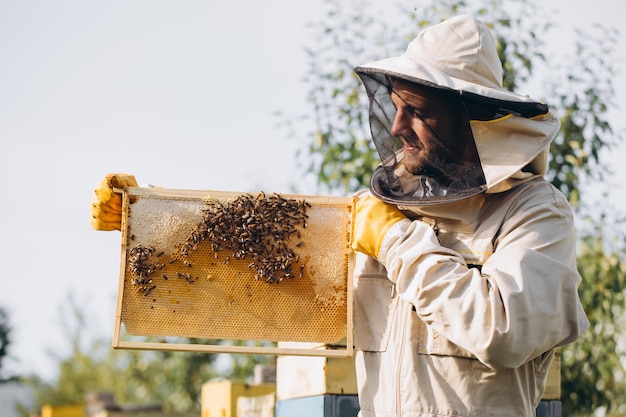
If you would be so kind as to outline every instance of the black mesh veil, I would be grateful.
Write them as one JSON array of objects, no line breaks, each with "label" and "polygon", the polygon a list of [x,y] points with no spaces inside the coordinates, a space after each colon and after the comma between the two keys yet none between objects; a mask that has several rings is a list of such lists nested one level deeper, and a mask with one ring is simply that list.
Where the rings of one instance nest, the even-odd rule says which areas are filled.
[{"label": "black mesh veil", "polygon": [[[547,112],[547,106],[536,102],[507,102],[470,94],[431,84],[423,80],[416,80],[409,77],[400,77],[395,73],[388,73],[382,70],[370,70],[357,67],[355,70],[363,82],[370,101],[370,110],[369,119],[372,138],[381,160],[381,164],[373,173],[370,185],[371,192],[382,200],[391,203],[401,205],[432,205],[456,201],[485,192],[487,188],[486,180],[479,160],[472,161],[453,158],[430,160],[430,169],[414,174],[407,169],[404,163],[405,154],[403,142],[391,132],[397,111],[392,100],[392,84],[394,77],[433,88],[458,100],[463,111],[467,112],[468,120],[492,120],[512,114],[524,117],[533,117]],[[444,142],[455,138],[442,138]],[[433,130],[434,137],[438,135]],[[475,148],[473,139],[471,145]]]},{"label": "black mesh veil", "polygon": [[[427,205],[438,204],[455,201],[484,192],[487,188],[481,165],[478,161],[470,163],[443,161],[431,171],[432,175],[428,173],[413,174],[407,170],[403,163],[404,154],[403,143],[399,138],[393,136],[391,132],[396,114],[396,109],[391,98],[391,80],[387,75],[376,73],[359,73],[368,94],[370,102],[370,127],[373,141],[381,159],[381,164],[372,175],[370,186],[372,193],[382,200],[390,203],[402,205]],[[443,180],[435,173],[442,172],[454,173],[454,178]]]}]

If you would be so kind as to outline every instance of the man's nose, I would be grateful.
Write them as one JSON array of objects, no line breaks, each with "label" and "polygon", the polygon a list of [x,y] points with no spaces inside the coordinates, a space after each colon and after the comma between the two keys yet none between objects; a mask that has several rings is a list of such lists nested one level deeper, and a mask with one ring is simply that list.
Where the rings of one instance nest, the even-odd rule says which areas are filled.
[{"label": "man's nose", "polygon": [[403,108],[399,108],[396,113],[393,124],[391,128],[391,134],[396,137],[405,136],[406,131],[411,128],[412,113],[402,109]]}]

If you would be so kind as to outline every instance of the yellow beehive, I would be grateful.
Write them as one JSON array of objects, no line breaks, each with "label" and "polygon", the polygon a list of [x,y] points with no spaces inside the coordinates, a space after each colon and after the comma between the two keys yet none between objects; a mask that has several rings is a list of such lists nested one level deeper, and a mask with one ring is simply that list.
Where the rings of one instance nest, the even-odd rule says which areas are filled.
[{"label": "yellow beehive", "polygon": [[203,384],[201,394],[201,417],[237,417],[237,403],[239,398],[259,397],[275,393],[276,386],[272,383],[265,383],[253,385],[246,384],[243,382],[224,380],[212,381]]},{"label": "yellow beehive", "polygon": [[85,408],[81,405],[70,405],[62,406],[44,405],[41,410],[41,417],[84,417],[85,413]]}]

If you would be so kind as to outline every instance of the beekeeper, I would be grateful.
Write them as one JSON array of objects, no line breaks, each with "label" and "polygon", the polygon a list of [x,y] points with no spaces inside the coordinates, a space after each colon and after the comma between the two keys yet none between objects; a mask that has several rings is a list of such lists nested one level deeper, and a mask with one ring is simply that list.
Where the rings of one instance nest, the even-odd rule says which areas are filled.
[{"label": "beekeeper", "polygon": [[547,373],[556,348],[576,340],[589,325],[576,292],[581,280],[576,267],[576,241],[572,211],[565,197],[544,178],[550,144],[561,124],[544,103],[503,89],[501,66],[494,39],[487,26],[469,16],[458,16],[423,30],[402,55],[355,68],[369,96],[371,133],[382,162],[374,172],[368,192],[361,194],[356,206],[353,247],[358,253],[355,281],[355,314],[357,375],[361,416],[484,416],[513,417],[534,416],[546,384]]}]

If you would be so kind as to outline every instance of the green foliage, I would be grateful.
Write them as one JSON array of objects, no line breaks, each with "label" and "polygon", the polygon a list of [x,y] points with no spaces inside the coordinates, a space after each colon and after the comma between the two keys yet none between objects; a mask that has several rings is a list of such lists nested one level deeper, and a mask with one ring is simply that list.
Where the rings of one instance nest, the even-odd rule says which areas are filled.
[{"label": "green foliage", "polygon": [[[547,4],[532,0],[420,1],[419,7],[400,5],[398,13],[387,21],[393,22],[393,29],[385,25],[386,11],[373,11],[370,2],[327,0],[327,17],[314,25],[318,35],[314,48],[308,49],[311,66],[305,80],[309,83],[308,100],[312,107],[314,128],[307,135],[310,145],[306,156],[308,172],[316,176],[320,186],[331,192],[351,193],[368,185],[371,172],[378,163],[378,156],[369,138],[367,97],[353,71],[353,66],[404,52],[406,45],[423,27],[460,13],[474,14],[487,23],[497,35],[499,54],[502,61],[505,88],[517,91],[532,85],[543,86],[544,99],[561,119],[562,128],[552,145],[547,178],[563,192],[580,215],[585,206],[580,194],[587,182],[594,188],[608,171],[600,163],[600,156],[623,138],[614,133],[609,121],[608,111],[614,104],[613,78],[615,74],[617,32],[610,28],[595,27],[595,34],[579,32],[574,57],[548,56],[544,51],[543,36],[551,28],[554,15],[542,8]],[[580,288],[582,301],[593,327],[579,341],[563,348],[563,405],[566,415],[589,415],[599,410],[607,415],[624,415],[622,395],[626,391],[624,369],[626,361],[624,324],[624,272],[625,240],[620,228],[610,228],[616,235],[610,236],[602,226],[608,221],[605,214],[589,218],[593,228],[581,234],[579,264],[583,282]]]},{"label": "green foliage", "polygon": [[575,207],[580,203],[581,178],[586,177],[591,181],[601,181],[607,170],[599,161],[601,150],[609,149],[622,139],[614,134],[607,115],[610,108],[615,106],[613,80],[616,71],[614,67],[617,35],[615,29],[595,27],[594,33],[578,32],[575,55],[567,61],[566,68],[556,64],[551,66],[554,79],[550,89],[554,107],[560,110],[562,127],[560,133],[552,144],[551,151],[552,157],[549,167],[551,181],[563,191]]},{"label": "green foliage", "polygon": [[[255,364],[263,360],[257,356],[244,363],[235,363],[231,369],[221,370],[216,368],[217,354],[207,353],[125,350],[111,350],[110,342],[96,338],[88,343],[84,340],[88,329],[84,309],[77,306],[70,300],[71,313],[65,323],[68,329],[68,345],[72,346],[68,355],[59,358],[59,367],[58,374],[54,380],[49,382],[35,376],[27,377],[26,382],[33,387],[36,394],[38,408],[46,404],[55,405],[84,404],[87,392],[113,392],[118,404],[133,404],[142,405],[161,404],[166,411],[187,411],[200,409],[202,383],[218,377],[249,376]],[[214,343],[217,341],[195,340],[180,340],[181,343]]]},{"label": "green foliage", "polygon": [[606,416],[626,416],[626,405],[623,401],[623,396],[626,391],[626,371],[624,362],[626,335],[623,331],[626,325],[625,291],[626,285],[626,265],[624,237],[617,238],[608,245],[606,236],[611,228],[607,223],[607,217],[603,216],[599,221],[592,221],[593,229],[589,232],[585,232],[581,238],[578,262],[583,281],[581,287],[581,298],[591,325],[590,330],[574,343],[562,348],[562,375],[563,411],[566,416],[587,416],[599,408],[603,409]]}]

